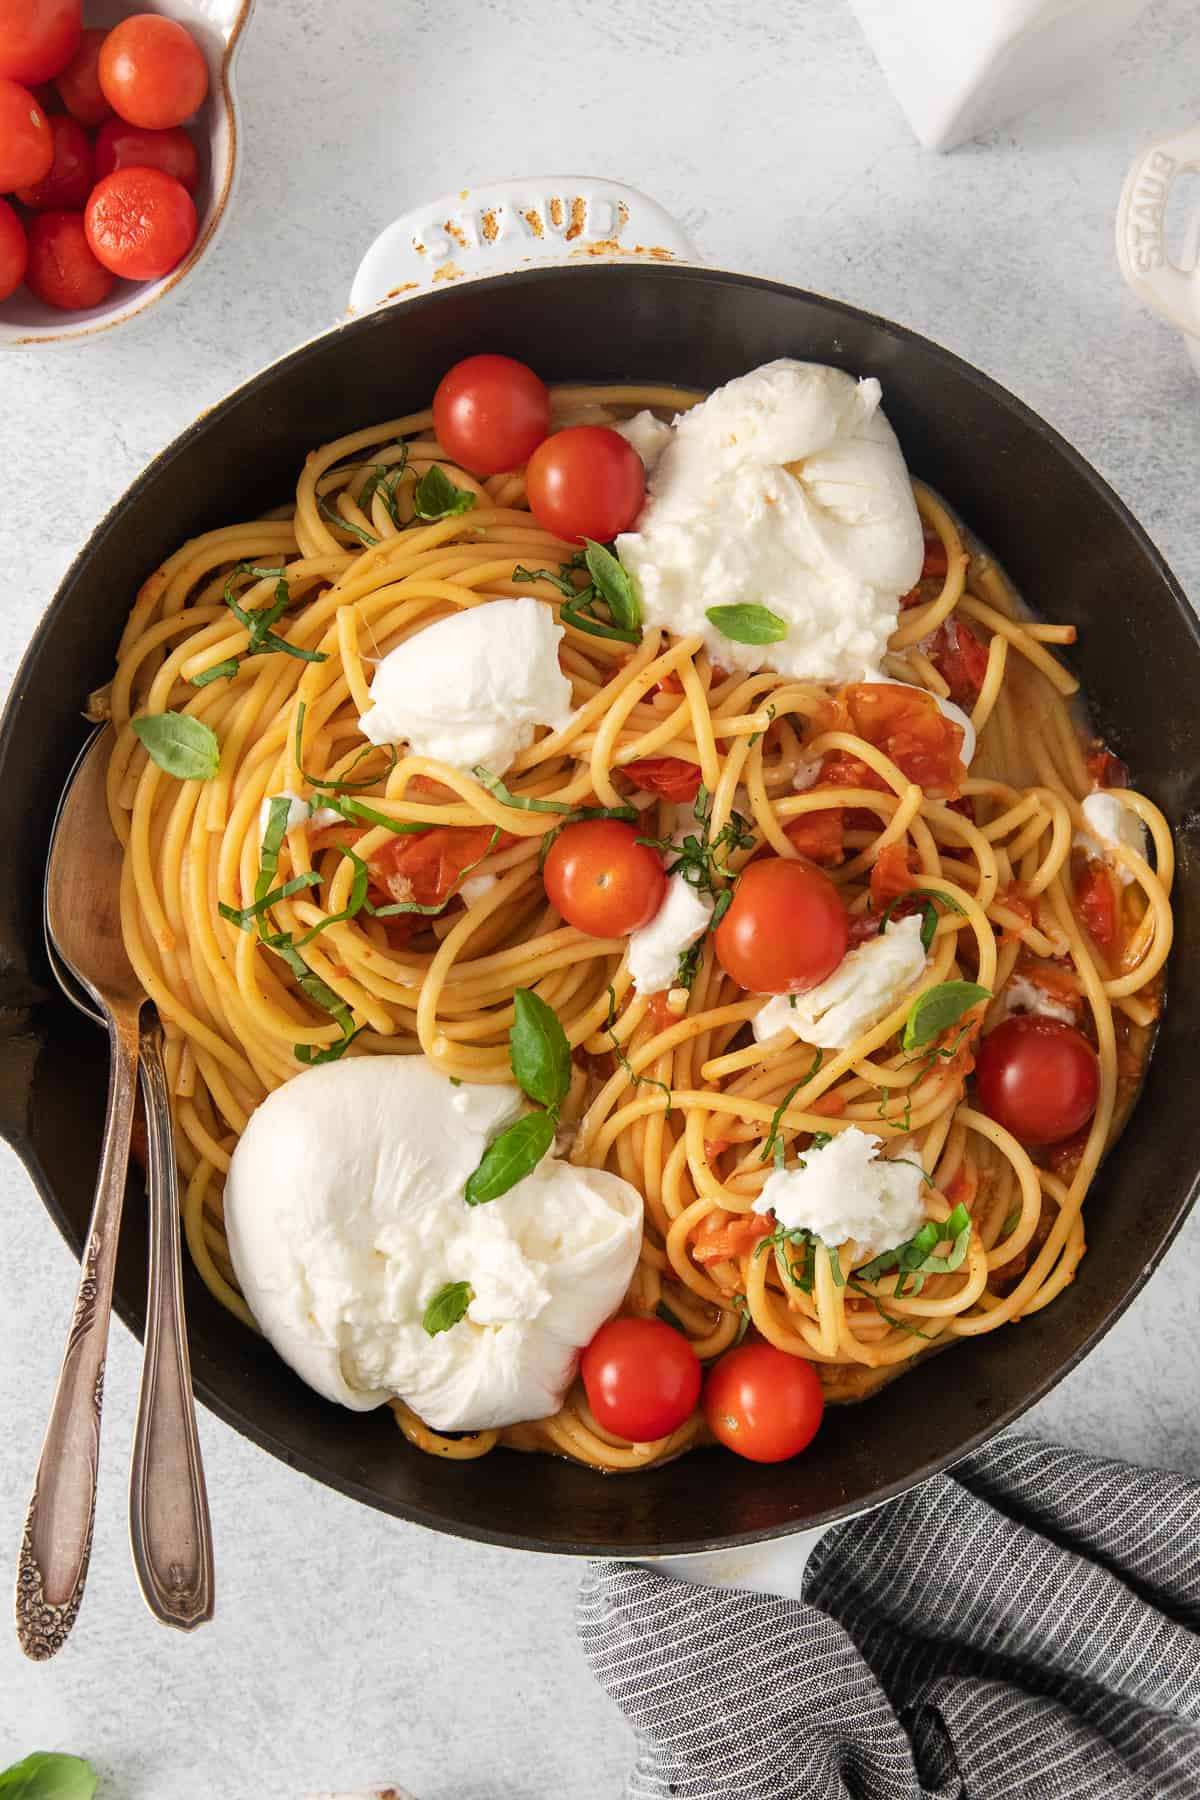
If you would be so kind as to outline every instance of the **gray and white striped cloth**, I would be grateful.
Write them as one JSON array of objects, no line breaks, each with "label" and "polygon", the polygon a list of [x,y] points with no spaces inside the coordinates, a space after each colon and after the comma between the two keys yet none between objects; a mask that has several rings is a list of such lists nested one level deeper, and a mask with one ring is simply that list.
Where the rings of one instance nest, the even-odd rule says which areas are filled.
[{"label": "gray and white striped cloth", "polygon": [[1091,1457],[1051,1444],[1009,1436],[987,1447],[908,1496],[831,1531],[812,1552],[801,1601],[698,1586],[629,1563],[590,1563],[581,1590],[576,1624],[593,1673],[636,1728],[641,1750],[626,1792],[635,1800],[969,1800],[1195,1800],[1200,1794],[1200,1483]]}]

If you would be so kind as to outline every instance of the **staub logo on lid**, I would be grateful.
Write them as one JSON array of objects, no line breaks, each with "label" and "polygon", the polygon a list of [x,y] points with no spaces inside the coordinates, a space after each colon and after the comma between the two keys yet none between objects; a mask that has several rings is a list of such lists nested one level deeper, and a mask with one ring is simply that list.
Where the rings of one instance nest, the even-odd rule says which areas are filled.
[{"label": "staub logo on lid", "polygon": [[516,239],[532,248],[596,240],[617,245],[628,221],[629,210],[624,202],[585,192],[545,194],[532,191],[499,205],[474,207],[467,204],[445,219],[425,221],[413,234],[413,249],[436,265],[452,262],[458,252],[484,249]]}]

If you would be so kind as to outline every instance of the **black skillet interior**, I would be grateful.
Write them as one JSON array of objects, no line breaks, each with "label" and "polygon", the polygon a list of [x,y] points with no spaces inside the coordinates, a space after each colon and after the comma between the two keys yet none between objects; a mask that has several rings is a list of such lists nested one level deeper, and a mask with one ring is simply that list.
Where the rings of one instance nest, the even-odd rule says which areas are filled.
[{"label": "black skillet interior", "polygon": [[[852,308],[767,282],[664,266],[583,266],[493,278],[369,316],[292,353],[203,417],[153,464],[100,527],[68,575],[20,672],[0,730],[0,835],[12,872],[0,890],[0,1127],[25,1159],[49,1209],[76,1250],[86,1229],[105,1085],[103,1039],[50,990],[39,929],[42,870],[55,800],[81,740],[83,696],[108,676],[119,630],[139,583],[187,536],[286,499],[307,449],[347,431],[425,406],[438,378],[456,358],[487,347],[529,360],[547,379],[667,381],[705,390],[780,354],[827,362],[882,379],[885,406],[913,471],[943,493],[1002,560],[1036,610],[1081,628],[1076,662],[1103,730],[1177,827],[1194,818],[1200,791],[1200,636],[1187,604],[1151,545],[1102,481],[1045,425],[991,382],[927,341]],[[1076,1281],[1046,1312],[920,1366],[873,1404],[833,1412],[811,1450],[795,1463],[763,1469],[713,1451],[640,1476],[604,1478],[566,1463],[495,1452],[480,1463],[446,1464],[409,1450],[386,1412],[360,1416],[324,1403],[212,1300],[189,1269],[188,1302],[196,1389],[220,1416],[284,1460],[363,1502],[449,1532],[536,1549],[613,1555],[708,1549],[806,1527],[901,1491],[1010,1421],[1068,1370],[1134,1295],[1182,1219],[1200,1164],[1192,1119],[1176,1101],[1194,1079],[1194,1020],[1200,1000],[1200,866],[1183,833],[1171,999],[1139,1111],[1097,1182],[1087,1213],[1090,1249]],[[132,1194],[118,1275],[118,1309],[140,1332],[144,1305],[144,1207]]]}]

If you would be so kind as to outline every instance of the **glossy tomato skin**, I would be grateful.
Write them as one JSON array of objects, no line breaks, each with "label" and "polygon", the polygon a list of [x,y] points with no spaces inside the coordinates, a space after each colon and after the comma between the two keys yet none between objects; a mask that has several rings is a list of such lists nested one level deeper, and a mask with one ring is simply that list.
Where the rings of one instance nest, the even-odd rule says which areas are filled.
[{"label": "glossy tomato skin", "polygon": [[1099,1089],[1099,1063],[1093,1048],[1078,1030],[1062,1021],[1028,1014],[1010,1016],[984,1038],[976,1056],[976,1075],[981,1109],[1028,1147],[1045,1147],[1071,1137],[1088,1123],[1095,1111]]},{"label": "glossy tomato skin", "polygon": [[28,259],[28,248],[25,231],[20,219],[8,201],[0,198],[0,300],[6,299],[20,284],[24,278]]},{"label": "glossy tomato skin", "polygon": [[112,110],[99,84],[99,60],[101,47],[108,34],[106,29],[91,28],[84,31],[80,45],[72,59],[56,78],[55,86],[66,111],[84,125],[95,129],[111,117]]},{"label": "glossy tomato skin", "polygon": [[137,281],[159,279],[177,265],[195,240],[197,221],[194,203],[181,183],[161,171],[148,168],[119,169],[96,184],[84,212],[88,242],[97,259],[115,274]]},{"label": "glossy tomato skin", "polygon": [[179,181],[190,194],[194,194],[199,182],[199,161],[196,145],[185,129],[176,127],[161,131],[146,130],[113,117],[103,125],[97,135],[95,149],[95,172],[97,181],[121,168],[140,167],[155,168]]},{"label": "glossy tomato skin", "polygon": [[185,28],[171,19],[148,13],[130,15],[109,32],[101,47],[98,69],[100,87],[105,99],[117,114],[131,124],[156,130],[178,126],[198,110],[208,91],[208,69],[200,48]]},{"label": "glossy tomato skin", "polygon": [[803,993],[816,986],[834,972],[847,951],[849,930],[847,913],[837,888],[820,870],[803,861],[770,856],[756,859],[741,872],[732,902],[714,932],[715,951],[724,971],[749,992],[768,994]]},{"label": "glossy tomato skin", "polygon": [[700,765],[675,757],[652,757],[633,761],[623,766],[623,773],[633,781],[636,789],[655,794],[671,802],[681,803],[695,800],[701,783]]},{"label": "glossy tomato skin", "polygon": [[711,1367],[705,1384],[703,1404],[708,1427],[719,1442],[747,1460],[768,1464],[789,1459],[804,1450],[815,1436],[823,1418],[824,1396],[820,1381],[811,1363],[789,1355],[766,1343],[746,1343],[726,1353]]},{"label": "glossy tomato skin", "polygon": [[0,79],[0,192],[6,193],[38,183],[49,173],[53,161],[54,147],[48,117],[28,88],[12,80]]},{"label": "glossy tomato skin", "polygon": [[82,215],[76,212],[57,211],[36,214],[29,222],[28,233],[29,256],[26,281],[31,291],[46,303],[61,310],[81,310],[100,304],[112,290],[114,277],[94,256],[88,244]]},{"label": "glossy tomato skin", "polygon": [[592,936],[606,938],[625,935],[648,923],[658,911],[665,897],[667,880],[661,859],[652,847],[638,842],[639,833],[636,827],[617,820],[589,820],[566,826],[552,844],[544,866],[544,881],[548,897],[567,923]]},{"label": "glossy tomato skin", "polygon": [[93,187],[95,178],[94,153],[89,135],[78,120],[62,113],[48,119],[54,148],[51,169],[40,182],[16,190],[16,198],[24,205],[35,211],[82,209]]},{"label": "glossy tomato skin", "polygon": [[680,1428],[692,1414],[700,1397],[702,1375],[700,1363],[687,1338],[660,1319],[616,1318],[603,1325],[582,1354],[581,1372],[589,1406],[599,1426],[634,1443],[653,1442]]},{"label": "glossy tomato skin", "polygon": [[633,526],[642,508],[645,491],[644,467],[638,454],[619,433],[607,427],[586,425],[567,428],[548,437],[531,456],[526,472],[526,488],[531,509],[540,526],[575,544],[589,538],[603,545]]},{"label": "glossy tomato skin", "polygon": [[69,63],[79,45],[82,31],[80,0],[5,0],[0,9],[0,75],[28,85],[34,85],[53,79]]},{"label": "glossy tomato skin", "polygon": [[436,437],[450,460],[480,477],[511,471],[523,465],[548,433],[550,418],[550,398],[546,386],[528,365],[507,356],[486,353],[467,358],[452,367],[437,386],[433,402],[433,420]]}]

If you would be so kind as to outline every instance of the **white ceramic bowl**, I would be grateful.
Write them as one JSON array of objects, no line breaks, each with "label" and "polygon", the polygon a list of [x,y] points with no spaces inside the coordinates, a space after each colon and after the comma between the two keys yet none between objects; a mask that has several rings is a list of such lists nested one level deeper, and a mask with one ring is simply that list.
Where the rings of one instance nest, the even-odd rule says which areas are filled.
[{"label": "white ceramic bowl", "polygon": [[118,281],[105,303],[73,313],[47,306],[23,287],[0,305],[0,349],[80,342],[138,317],[181,287],[214,240],[229,210],[238,171],[238,120],[234,70],[237,52],[255,0],[85,0],[85,24],[89,27],[110,27],[134,12],[152,11],[177,20],[193,34],[205,54],[209,70],[210,90],[200,113],[187,125],[196,142],[200,160],[200,185],[197,192],[198,232],[189,254],[169,273],[157,281],[137,283]]}]

